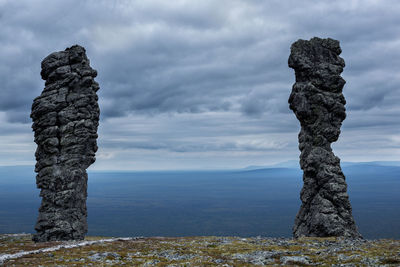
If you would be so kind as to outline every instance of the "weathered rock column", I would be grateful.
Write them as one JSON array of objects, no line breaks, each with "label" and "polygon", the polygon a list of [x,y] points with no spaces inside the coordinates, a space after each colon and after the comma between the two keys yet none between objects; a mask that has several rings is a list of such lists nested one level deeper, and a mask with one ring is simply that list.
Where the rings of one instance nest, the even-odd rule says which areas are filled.
[{"label": "weathered rock column", "polygon": [[294,112],[301,125],[301,130],[299,134],[300,165],[304,173],[303,177],[304,185],[301,192],[301,198],[302,204],[295,220],[293,231],[294,237],[309,236],[325,237],[330,236],[341,236],[353,238],[361,238],[352,215],[352,211],[347,192],[347,186],[340,165],[340,159],[333,154],[330,143],[337,141],[340,133],[340,127],[346,115],[344,106],[346,102],[342,92],[345,81],[340,75],[345,65],[344,60],[340,57],[341,49],[338,41],[331,39],[321,39],[315,37],[308,41],[300,40],[292,44],[288,65],[295,70],[296,82],[293,86],[289,101],[290,107]]},{"label": "weathered rock column", "polygon": [[33,127],[37,149],[35,154],[37,162],[35,170],[37,174],[36,181],[37,187],[41,189],[40,195],[42,199],[37,222],[35,228],[37,232],[33,237],[33,241],[40,242],[58,240],[82,240],[87,231],[87,210],[86,205],[88,176],[86,170],[95,160],[96,144],[99,115],[98,97],[95,92],[99,89],[99,84],[92,79],[97,76],[97,71],[91,68],[83,47],[76,45],[63,51],[52,53],[41,62],[42,69],[41,74],[42,79],[46,80],[42,94],[33,101],[31,117],[33,121]]}]

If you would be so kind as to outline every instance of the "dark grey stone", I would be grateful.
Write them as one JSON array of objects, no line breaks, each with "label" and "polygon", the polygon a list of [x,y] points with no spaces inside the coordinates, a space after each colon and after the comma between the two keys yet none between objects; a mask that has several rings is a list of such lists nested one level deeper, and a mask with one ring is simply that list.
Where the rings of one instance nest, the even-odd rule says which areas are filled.
[{"label": "dark grey stone", "polygon": [[301,130],[299,134],[300,165],[304,173],[303,177],[304,185],[301,192],[301,197],[302,204],[295,220],[293,231],[294,237],[309,236],[325,237],[330,236],[341,236],[353,238],[361,238],[352,215],[352,211],[347,192],[347,186],[344,175],[340,166],[340,159],[333,154],[330,144],[338,139],[342,122],[346,118],[345,107],[345,100],[342,91],[345,81],[340,75],[345,65],[344,60],[340,57],[341,49],[337,40],[329,39],[321,39],[315,37],[308,41],[299,40],[292,44],[290,57],[288,61],[289,67],[295,69],[296,82],[293,86],[289,100],[290,108],[295,114],[301,125]]},{"label": "dark grey stone", "polygon": [[33,237],[34,241],[39,242],[59,240],[83,240],[87,230],[87,212],[86,205],[88,176],[86,170],[95,160],[97,132],[100,110],[97,102],[98,98],[96,92],[99,88],[99,84],[93,80],[97,75],[96,71],[90,67],[88,58],[83,47],[76,45],[63,51],[52,53],[43,60],[41,75],[45,82],[45,87],[41,95],[33,100],[31,117],[33,121],[34,140],[37,145],[37,149],[35,154],[37,162],[35,169],[37,173],[36,181],[37,187],[41,189],[40,195],[42,199],[37,222],[35,228],[37,232]]}]

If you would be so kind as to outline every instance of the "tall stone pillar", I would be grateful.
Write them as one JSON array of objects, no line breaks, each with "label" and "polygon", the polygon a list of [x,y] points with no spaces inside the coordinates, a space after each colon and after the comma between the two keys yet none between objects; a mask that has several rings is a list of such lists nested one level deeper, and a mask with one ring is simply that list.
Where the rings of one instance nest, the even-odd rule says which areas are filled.
[{"label": "tall stone pillar", "polygon": [[290,108],[295,114],[301,125],[301,130],[299,134],[300,165],[304,173],[303,177],[304,185],[301,192],[301,197],[302,204],[295,220],[293,231],[294,237],[309,236],[323,237],[332,236],[342,236],[352,238],[361,238],[352,215],[352,210],[349,200],[345,178],[340,166],[340,159],[333,154],[330,144],[338,140],[341,125],[346,116],[345,109],[345,100],[342,91],[345,81],[340,75],[345,65],[344,60],[340,57],[341,49],[338,41],[331,39],[321,39],[315,37],[308,41],[299,40],[292,44],[290,57],[288,61],[289,67],[295,70],[296,81],[289,99]]},{"label": "tall stone pillar", "polygon": [[93,80],[97,75],[97,71],[91,68],[83,47],[76,45],[63,51],[52,53],[43,60],[41,64],[42,69],[41,76],[45,81],[45,87],[40,96],[33,100],[31,117],[33,121],[34,140],[37,145],[35,156],[37,161],[35,169],[37,173],[36,179],[37,187],[41,189],[40,195],[42,200],[37,221],[35,228],[37,232],[33,237],[34,241],[39,242],[61,240],[83,240],[87,230],[87,210],[86,205],[88,176],[86,170],[95,160],[97,132],[100,110],[97,102],[99,97],[95,94],[99,87],[98,83]]}]

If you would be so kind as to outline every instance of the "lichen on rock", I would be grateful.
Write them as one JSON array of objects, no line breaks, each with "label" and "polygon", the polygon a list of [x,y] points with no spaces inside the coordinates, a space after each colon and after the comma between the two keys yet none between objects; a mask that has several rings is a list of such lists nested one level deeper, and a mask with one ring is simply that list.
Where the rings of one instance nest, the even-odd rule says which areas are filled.
[{"label": "lichen on rock", "polygon": [[349,200],[345,178],[340,166],[340,159],[332,153],[331,143],[338,140],[342,121],[346,118],[345,107],[346,102],[342,92],[345,81],[340,75],[345,65],[344,61],[340,56],[341,50],[338,40],[329,39],[321,39],[315,37],[308,41],[304,40],[299,40],[292,44],[290,57],[288,61],[289,67],[295,70],[296,81],[289,99],[290,108],[295,114],[301,125],[301,130],[299,134],[300,165],[304,173],[303,177],[304,185],[301,192],[301,198],[302,204],[296,218],[293,230],[294,237],[309,236],[323,237],[332,236],[343,236],[353,238],[361,238],[352,215],[352,210]]},{"label": "lichen on rock", "polygon": [[95,160],[97,132],[100,110],[97,102],[98,98],[96,93],[99,88],[98,84],[94,79],[97,75],[97,71],[91,68],[89,60],[83,47],[76,45],[63,51],[52,53],[43,60],[41,64],[42,69],[41,76],[45,83],[45,87],[40,96],[33,100],[31,117],[33,121],[34,140],[37,145],[37,149],[35,154],[37,162],[35,167],[37,187],[41,189],[40,195],[42,199],[37,222],[35,228],[37,232],[33,237],[34,241],[40,242],[58,240],[82,240],[87,230],[87,210],[86,205],[88,176],[86,170]]}]

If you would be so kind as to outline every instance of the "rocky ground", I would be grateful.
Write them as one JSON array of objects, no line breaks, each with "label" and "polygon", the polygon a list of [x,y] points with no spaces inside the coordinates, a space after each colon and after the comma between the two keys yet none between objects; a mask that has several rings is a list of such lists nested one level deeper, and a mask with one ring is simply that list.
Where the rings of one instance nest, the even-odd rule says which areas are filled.
[{"label": "rocky ground", "polygon": [[98,237],[88,237],[85,241],[75,242],[59,242],[33,243],[29,234],[20,234],[16,235],[0,235],[0,263],[4,266],[227,266],[352,266],[400,266],[400,240],[348,240],[337,238],[307,238],[297,239],[256,237],[252,238],[228,237],[181,237],[177,238],[163,237],[114,239]]}]

